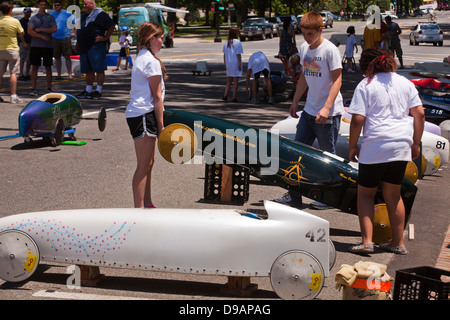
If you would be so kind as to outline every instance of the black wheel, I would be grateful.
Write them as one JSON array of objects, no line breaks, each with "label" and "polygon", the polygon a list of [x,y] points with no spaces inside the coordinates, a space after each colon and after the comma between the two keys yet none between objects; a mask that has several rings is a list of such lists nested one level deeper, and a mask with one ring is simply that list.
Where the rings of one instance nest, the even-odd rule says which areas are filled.
[{"label": "black wheel", "polygon": [[29,146],[31,145],[33,141],[31,137],[25,137],[24,140],[25,145]]},{"label": "black wheel", "polygon": [[106,124],[106,120],[107,116],[106,115],[106,111],[104,107],[101,107],[99,111],[98,118],[98,127],[101,132],[103,132],[105,130]]},{"label": "black wheel", "polygon": [[52,140],[52,146],[57,147],[55,146],[61,145],[64,139],[64,129],[65,127],[64,122],[62,119],[58,119],[56,122],[54,134],[54,136]]}]

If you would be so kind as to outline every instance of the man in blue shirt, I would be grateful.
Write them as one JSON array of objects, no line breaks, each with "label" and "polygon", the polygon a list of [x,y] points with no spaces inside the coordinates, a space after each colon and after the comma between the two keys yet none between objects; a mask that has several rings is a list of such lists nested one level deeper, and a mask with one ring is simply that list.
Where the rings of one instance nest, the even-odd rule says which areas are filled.
[{"label": "man in blue shirt", "polygon": [[[57,26],[57,31],[52,34],[53,50],[53,54],[55,61],[55,65],[57,73],[56,80],[61,80],[61,66],[62,62],[61,56],[65,56],[64,57],[69,79],[72,79],[72,64],[70,56],[72,52],[71,40],[76,34],[75,21],[75,17],[70,13],[63,9],[62,6],[61,0],[55,0],[53,4],[55,10],[51,14],[55,19]],[[74,27],[69,29],[68,24]]]}]

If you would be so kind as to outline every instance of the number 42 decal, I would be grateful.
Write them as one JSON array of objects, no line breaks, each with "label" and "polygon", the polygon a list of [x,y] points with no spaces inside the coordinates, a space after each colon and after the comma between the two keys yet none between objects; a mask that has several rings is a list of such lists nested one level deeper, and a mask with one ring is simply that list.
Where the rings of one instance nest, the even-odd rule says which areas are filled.
[{"label": "number 42 decal", "polygon": [[325,239],[326,233],[325,229],[321,228],[320,228],[316,230],[318,231],[310,230],[305,234],[305,238],[310,238],[310,242],[323,242],[327,241]]}]

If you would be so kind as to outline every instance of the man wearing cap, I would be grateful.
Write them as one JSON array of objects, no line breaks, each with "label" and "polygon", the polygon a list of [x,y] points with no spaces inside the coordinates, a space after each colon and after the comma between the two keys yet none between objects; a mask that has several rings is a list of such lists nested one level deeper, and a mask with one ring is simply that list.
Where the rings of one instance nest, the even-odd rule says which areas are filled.
[{"label": "man wearing cap", "polygon": [[29,20],[31,16],[32,11],[30,7],[25,7],[23,11],[24,15],[19,21],[21,25],[24,30],[24,36],[25,42],[27,45],[25,49],[24,44],[19,37],[20,59],[20,64],[19,81],[26,81],[31,79],[30,74],[30,67],[31,67],[29,59],[29,55],[31,38],[28,32],[28,26]]},{"label": "man wearing cap", "polygon": [[[56,80],[61,80],[61,67],[62,61],[61,56],[64,56],[69,79],[72,79],[72,64],[70,56],[72,51],[71,39],[76,35],[75,18],[72,14],[63,9],[62,6],[61,0],[56,0],[53,2],[54,10],[51,14],[55,19],[57,26],[57,31],[52,34],[53,50],[53,54],[55,61],[55,65],[57,73],[57,77]],[[73,25],[73,29],[68,27],[68,19],[69,21],[69,25]]]},{"label": "man wearing cap", "polygon": [[[24,46],[27,46],[24,39],[24,31],[19,21],[11,16],[13,11],[13,6],[7,2],[0,3],[0,11],[3,15],[0,19],[0,89],[2,86],[3,75],[9,65],[10,77],[11,103],[22,103],[23,101],[16,95],[17,82],[17,78],[16,74],[19,69],[19,47],[17,41],[17,36],[24,42]],[[0,102],[4,101],[0,96]]]}]

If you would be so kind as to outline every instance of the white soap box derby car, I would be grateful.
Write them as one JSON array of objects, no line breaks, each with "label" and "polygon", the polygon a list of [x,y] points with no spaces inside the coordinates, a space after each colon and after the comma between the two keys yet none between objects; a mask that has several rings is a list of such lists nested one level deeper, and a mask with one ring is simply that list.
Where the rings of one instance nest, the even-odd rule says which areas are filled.
[{"label": "white soap box derby car", "polygon": [[312,299],[318,295],[335,260],[335,249],[329,238],[329,222],[300,210],[266,200],[265,207],[269,218],[261,218],[244,210],[226,209],[106,209],[90,209],[28,213],[8,216],[0,220],[0,278],[6,281],[17,282],[26,280],[34,273],[40,261],[49,261],[73,264],[209,275],[252,277],[269,277],[275,293],[283,299]]}]

